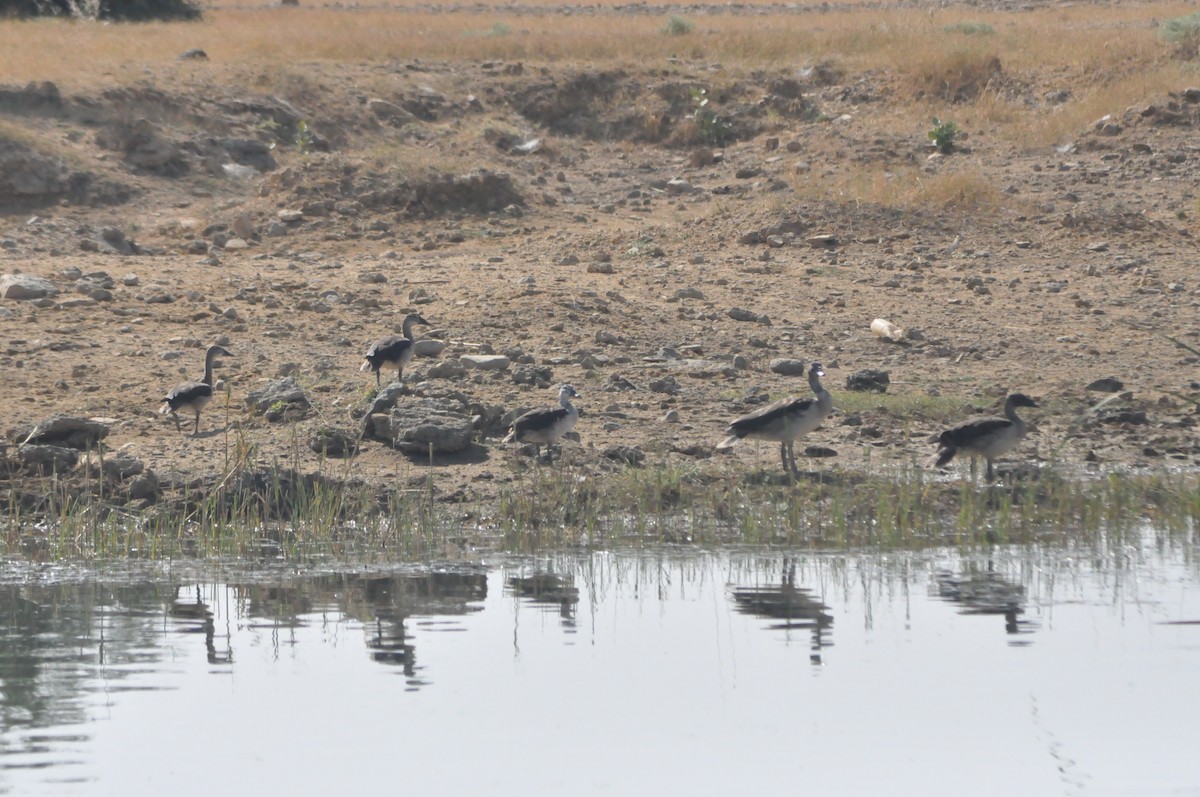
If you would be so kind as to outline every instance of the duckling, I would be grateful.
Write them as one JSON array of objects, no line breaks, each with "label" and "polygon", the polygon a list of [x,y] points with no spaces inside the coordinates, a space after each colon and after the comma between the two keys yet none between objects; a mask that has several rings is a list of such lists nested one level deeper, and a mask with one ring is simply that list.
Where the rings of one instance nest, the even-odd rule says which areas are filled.
[{"label": "duckling", "polygon": [[402,322],[402,335],[381,338],[372,343],[365,355],[360,371],[374,370],[377,378],[377,385],[381,385],[380,371],[384,367],[396,367],[398,372],[397,381],[401,381],[403,369],[414,357],[413,326],[417,324],[430,325],[420,314],[408,314]]},{"label": "duckling", "polygon": [[219,355],[234,357],[231,352],[218,345],[208,346],[205,357],[205,371],[201,382],[191,381],[176,385],[166,396],[164,402],[159,410],[160,414],[173,414],[177,429],[181,431],[178,410],[187,409],[195,414],[195,425],[193,434],[198,434],[201,411],[213,398],[212,375],[215,358]]},{"label": "duckling", "polygon": [[939,445],[934,462],[936,467],[946,466],[960,451],[972,457],[984,457],[987,464],[987,480],[994,480],[993,460],[1014,448],[1026,434],[1027,427],[1024,421],[1016,415],[1016,407],[1038,408],[1038,404],[1024,393],[1015,393],[1007,396],[1004,406],[1004,416],[983,416],[970,419],[942,432],[939,438]]},{"label": "duckling", "polygon": [[541,444],[551,444],[560,439],[576,425],[579,417],[579,410],[570,403],[570,399],[580,395],[570,384],[563,384],[559,391],[559,406],[532,410],[523,414],[514,420],[509,433],[502,442],[534,443],[537,457],[541,457]]},{"label": "duckling", "polygon": [[781,442],[781,460],[785,473],[799,472],[794,457],[794,441],[816,429],[833,411],[833,400],[831,394],[823,388],[819,380],[825,373],[820,363],[814,362],[809,369],[809,384],[816,398],[803,398],[789,397],[772,403],[733,421],[726,431],[728,436],[717,445],[719,449],[732,448],[741,438]]}]

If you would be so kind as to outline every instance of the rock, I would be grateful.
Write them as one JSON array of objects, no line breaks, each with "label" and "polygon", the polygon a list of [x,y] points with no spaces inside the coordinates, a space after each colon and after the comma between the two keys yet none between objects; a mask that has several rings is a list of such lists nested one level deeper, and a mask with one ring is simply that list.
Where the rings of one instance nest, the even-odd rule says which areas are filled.
[{"label": "rock", "polygon": [[184,51],[177,57],[181,60],[208,60],[208,55],[203,49],[197,48],[193,48]]},{"label": "rock", "polygon": [[25,470],[29,472],[42,474],[63,473],[75,467],[79,458],[78,452],[71,448],[49,445],[24,445],[19,448],[18,456]]},{"label": "rock", "polygon": [[620,343],[620,338],[615,334],[606,330],[598,330],[594,336],[596,342],[603,345],[614,345]]},{"label": "rock", "polygon": [[826,458],[838,456],[838,452],[830,448],[819,446],[807,446],[804,451],[804,456],[811,458]]},{"label": "rock", "polygon": [[509,358],[503,355],[465,355],[459,358],[460,363],[465,367],[484,371],[497,370],[503,370],[508,368],[510,364]]},{"label": "rock", "polygon": [[136,169],[164,176],[178,177],[190,170],[183,151],[179,145],[164,138],[156,125],[144,118],[139,118],[131,123],[123,123],[97,135],[97,143],[103,147],[121,152],[125,162]]},{"label": "rock", "polygon": [[0,299],[21,300],[29,300],[45,298],[57,294],[58,290],[53,283],[46,279],[25,274],[7,274],[0,278]]},{"label": "rock", "polygon": [[847,376],[846,385],[848,390],[859,392],[871,392],[886,393],[890,381],[890,377],[887,371],[868,369],[863,369]]},{"label": "rock", "polygon": [[88,419],[65,415],[57,415],[30,426],[19,428],[10,433],[10,439],[20,444],[60,446],[82,450],[95,448],[98,443],[108,435],[110,428],[108,424],[98,420]]},{"label": "rock", "polygon": [[97,454],[90,452],[84,464],[86,473],[89,478],[95,478],[101,474],[107,479],[115,481],[124,481],[140,474],[146,469],[142,461],[128,455],[122,454],[102,458]]},{"label": "rock", "polygon": [[301,222],[305,215],[304,211],[299,209],[284,209],[279,211],[276,215],[279,220],[286,224],[293,224]]},{"label": "rock", "polygon": [[735,369],[742,370],[748,370],[750,366],[750,360],[744,356],[739,354],[734,356],[732,360],[732,364]]},{"label": "rock", "polygon": [[414,356],[421,357],[436,357],[442,354],[447,345],[445,341],[429,338],[419,340],[414,342]]},{"label": "rock", "polygon": [[667,376],[659,379],[651,380],[647,386],[652,392],[664,393],[673,395],[679,393],[681,389],[676,379],[672,376]]},{"label": "rock", "polygon": [[1105,378],[1097,379],[1086,386],[1085,390],[1106,393],[1117,393],[1124,389],[1124,383],[1113,377],[1107,377]]},{"label": "rock", "polygon": [[398,404],[391,413],[379,413],[369,416],[368,429],[371,436],[384,441],[398,449],[416,455],[427,455],[431,448],[434,454],[448,454],[463,450],[472,442],[474,427],[472,419],[459,401],[440,399],[409,399]]},{"label": "rock", "polygon": [[680,300],[685,299],[692,299],[703,300],[705,296],[702,291],[692,286],[687,286],[676,291],[673,297]]},{"label": "rock", "polygon": [[297,381],[291,377],[273,381],[260,390],[249,393],[245,400],[247,405],[261,413],[265,413],[273,410],[278,411],[288,407],[307,410],[311,405],[303,389]]},{"label": "rock", "polygon": [[0,195],[6,202],[15,199],[19,201],[45,204],[72,193],[72,173],[61,160],[42,154],[30,146],[10,138],[0,138]]},{"label": "rock", "polygon": [[343,430],[327,428],[319,428],[309,441],[309,448],[316,453],[327,456],[340,457],[356,453],[358,446],[357,436]]},{"label": "rock", "polygon": [[762,170],[757,167],[741,167],[735,170],[735,179],[751,179],[759,176],[762,174]]},{"label": "rock", "polygon": [[455,358],[451,358],[442,361],[430,367],[426,373],[426,377],[432,379],[454,379],[464,377],[467,370],[460,360]]},{"label": "rock", "polygon": [[661,420],[665,423],[678,423],[680,420],[679,412],[673,409],[665,413]]},{"label": "rock", "polygon": [[597,261],[587,264],[587,273],[614,274],[614,268],[611,262],[607,261]]},{"label": "rock", "polygon": [[675,178],[670,180],[666,184],[666,190],[668,194],[678,195],[692,193],[695,189],[690,182],[681,178]]},{"label": "rock", "polygon": [[241,239],[245,241],[252,240],[255,236],[255,226],[251,215],[247,213],[243,213],[236,217],[231,226],[235,234]]},{"label": "rock", "polygon": [[806,242],[811,246],[815,248],[823,248],[830,249],[835,248],[838,244],[836,236],[832,234],[820,234],[807,237]]},{"label": "rock", "polygon": [[734,320],[746,322],[755,322],[759,320],[759,316],[751,311],[738,307],[734,307],[727,311],[727,315]]},{"label": "rock", "polygon": [[629,465],[636,466],[643,463],[646,455],[640,448],[620,445],[612,445],[604,448],[601,453],[604,458]]},{"label": "rock", "polygon": [[512,379],[515,384],[525,384],[542,388],[549,387],[553,379],[553,373],[551,368],[546,366],[522,365],[514,369],[512,373]]},{"label": "rock", "polygon": [[367,414],[386,412],[395,407],[400,398],[410,392],[407,386],[400,382],[393,382],[382,387],[377,393],[371,404]]},{"label": "rock", "polygon": [[160,482],[154,470],[147,470],[129,482],[128,487],[128,493],[130,500],[137,500],[152,501],[156,500],[160,492]]},{"label": "rock", "polygon": [[802,360],[787,358],[776,358],[771,360],[768,368],[771,372],[786,376],[803,376],[807,364]]}]

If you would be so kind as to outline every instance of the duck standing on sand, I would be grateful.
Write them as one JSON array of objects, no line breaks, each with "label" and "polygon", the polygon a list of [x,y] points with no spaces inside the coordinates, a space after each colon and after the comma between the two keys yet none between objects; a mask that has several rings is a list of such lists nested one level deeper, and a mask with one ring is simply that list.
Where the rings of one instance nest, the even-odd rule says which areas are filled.
[{"label": "duck standing on sand", "polygon": [[173,414],[178,431],[181,430],[178,412],[185,409],[195,414],[194,436],[199,430],[199,420],[202,409],[211,401],[214,392],[212,388],[214,360],[218,355],[235,356],[230,352],[217,344],[207,348],[205,359],[205,372],[201,381],[192,381],[179,384],[169,392],[159,410],[160,414]]},{"label": "duck standing on sand", "polygon": [[729,449],[742,439],[762,440],[780,443],[781,460],[785,474],[796,474],[798,470],[794,456],[794,441],[816,429],[833,412],[833,400],[831,394],[820,384],[820,377],[825,375],[820,363],[814,362],[809,369],[809,385],[815,394],[814,398],[789,397],[772,403],[733,421],[726,431],[728,436],[718,444],[717,449]]},{"label": "duck standing on sand", "polygon": [[957,454],[964,453],[972,457],[984,457],[987,464],[987,479],[991,482],[994,478],[993,460],[1014,448],[1027,433],[1026,423],[1016,414],[1016,407],[1038,408],[1038,404],[1024,393],[1014,393],[1006,397],[1003,416],[982,416],[970,419],[942,432],[939,438],[939,447],[934,459],[934,466],[941,467],[947,465]]},{"label": "duck standing on sand", "polygon": [[402,335],[381,338],[372,343],[364,356],[364,361],[360,369],[361,371],[374,370],[377,380],[377,385],[381,385],[380,370],[385,367],[397,369],[397,381],[401,381],[403,369],[413,358],[415,349],[415,342],[413,338],[413,328],[415,324],[430,325],[420,314],[408,314],[402,322]]},{"label": "duck standing on sand", "polygon": [[570,399],[580,396],[570,384],[563,384],[559,391],[559,406],[532,410],[523,414],[514,420],[509,433],[502,442],[534,443],[536,454],[540,457],[542,444],[552,444],[561,438],[575,426],[579,418],[579,410],[571,404]]}]

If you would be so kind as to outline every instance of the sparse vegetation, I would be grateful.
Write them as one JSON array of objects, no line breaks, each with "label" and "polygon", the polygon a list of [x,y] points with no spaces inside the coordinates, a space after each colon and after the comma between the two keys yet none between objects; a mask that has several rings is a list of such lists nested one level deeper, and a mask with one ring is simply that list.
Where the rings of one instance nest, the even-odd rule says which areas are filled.
[{"label": "sparse vegetation", "polygon": [[956,143],[961,135],[961,129],[951,120],[941,120],[935,117],[932,122],[933,126],[928,132],[928,137],[939,152],[948,154],[954,151]]},{"label": "sparse vegetation", "polygon": [[1160,37],[1174,46],[1178,55],[1185,60],[1194,60],[1200,56],[1200,11],[1185,16],[1168,19],[1161,24],[1159,32]]},{"label": "sparse vegetation", "polygon": [[990,36],[995,35],[995,29],[991,24],[984,22],[964,21],[948,25],[943,27],[943,31],[949,33],[957,33],[970,36]]},{"label": "sparse vegetation", "polygon": [[684,17],[677,15],[671,15],[668,19],[664,26],[663,31],[666,35],[675,36],[683,36],[692,32],[694,28],[694,23]]},{"label": "sparse vegetation", "polygon": [[694,128],[694,138],[697,143],[702,143],[713,146],[722,146],[732,139],[734,130],[731,121],[727,118],[722,116],[712,105],[706,89],[701,87],[695,87],[690,91],[694,108],[689,118]]}]

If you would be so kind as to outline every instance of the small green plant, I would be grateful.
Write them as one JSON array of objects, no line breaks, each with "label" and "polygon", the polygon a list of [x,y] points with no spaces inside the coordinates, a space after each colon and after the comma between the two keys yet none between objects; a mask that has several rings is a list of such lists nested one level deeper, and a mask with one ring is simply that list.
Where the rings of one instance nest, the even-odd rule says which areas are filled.
[{"label": "small green plant", "polygon": [[694,28],[694,23],[684,17],[677,15],[671,15],[668,19],[664,26],[663,31],[666,35],[675,36],[682,36],[691,33]]},{"label": "small green plant", "polygon": [[949,153],[954,151],[956,144],[962,133],[961,129],[952,121],[944,121],[935,117],[932,121],[934,127],[926,134],[940,153]]},{"label": "small green plant", "polygon": [[693,87],[690,92],[694,108],[691,118],[695,124],[698,137],[706,144],[718,146],[723,145],[733,138],[733,126],[731,122],[717,113],[710,103],[706,89],[699,87]]},{"label": "small green plant", "polygon": [[312,149],[315,142],[315,137],[305,120],[300,120],[297,125],[294,140],[295,145],[302,155],[307,155]]},{"label": "small green plant", "polygon": [[507,36],[512,33],[512,28],[508,25],[502,22],[497,22],[492,25],[488,32],[487,36],[499,38]]},{"label": "small green plant", "polygon": [[1187,60],[1195,60],[1200,54],[1200,12],[1195,12],[1190,15],[1168,19],[1160,25],[1159,36],[1162,40],[1175,45],[1177,54]]},{"label": "small green plant", "polygon": [[996,34],[993,26],[987,23],[964,21],[942,27],[943,32],[950,33],[958,33],[966,35],[989,36]]}]

